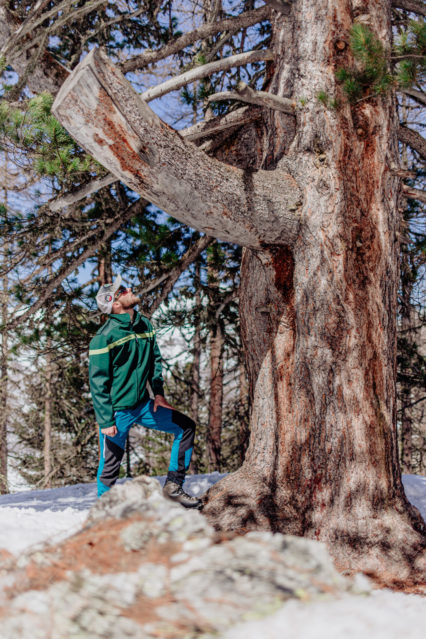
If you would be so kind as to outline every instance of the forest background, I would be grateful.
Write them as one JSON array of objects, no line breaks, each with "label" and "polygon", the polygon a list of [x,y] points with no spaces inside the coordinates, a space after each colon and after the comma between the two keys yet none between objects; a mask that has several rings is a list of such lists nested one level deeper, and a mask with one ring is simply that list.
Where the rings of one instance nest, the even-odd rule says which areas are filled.
[{"label": "forest background", "polygon": [[[0,492],[9,491],[8,473],[15,467],[29,485],[49,487],[93,480],[98,458],[97,428],[91,405],[87,375],[87,344],[102,322],[93,299],[99,286],[118,272],[142,295],[141,312],[153,318],[163,352],[169,402],[192,416],[199,425],[193,472],[232,471],[240,466],[248,443],[248,391],[239,327],[238,302],[240,247],[208,238],[174,220],[123,185],[74,143],[50,112],[54,96],[66,76],[93,46],[102,46],[139,93],[191,70],[200,70],[183,88],[177,83],[150,105],[161,118],[210,153],[221,138],[210,139],[196,124],[232,112],[252,90],[261,90],[268,78],[268,62],[261,59],[272,38],[268,16],[272,5],[285,13],[288,2],[224,1],[216,0],[84,2],[0,2],[0,38],[2,81],[0,111],[1,276]],[[406,199],[400,213],[402,220],[398,322],[398,424],[400,459],[405,473],[426,474],[425,343],[424,269],[425,265],[423,106],[425,102],[423,79],[426,40],[423,3],[399,1],[393,3],[392,81],[397,89],[400,123],[400,149]],[[163,474],[167,469],[169,443],[164,435],[134,429],[123,473]],[[364,30],[352,35],[351,47],[362,57],[368,48]],[[354,78],[341,76],[350,99],[356,99]],[[316,99],[326,108],[339,108],[320,92]],[[247,62],[248,51],[259,51],[258,61]],[[242,56],[227,63],[229,56]]]}]

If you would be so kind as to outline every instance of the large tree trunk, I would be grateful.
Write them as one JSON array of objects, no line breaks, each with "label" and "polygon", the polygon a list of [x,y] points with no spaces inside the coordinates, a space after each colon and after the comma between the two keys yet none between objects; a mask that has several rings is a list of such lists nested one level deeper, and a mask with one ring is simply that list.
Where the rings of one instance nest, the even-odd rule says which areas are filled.
[{"label": "large tree trunk", "polygon": [[[389,172],[389,164],[397,162],[396,115],[392,96],[364,101],[335,112],[325,110],[314,97],[322,89],[334,95],[336,67],[351,64],[349,51],[335,47],[336,40],[345,41],[353,21],[348,2],[304,1],[294,3],[292,25],[277,18],[275,29],[279,56],[271,91],[283,96],[305,96],[311,98],[298,120],[297,133],[287,155],[278,160],[277,167],[289,168],[305,194],[301,232],[293,249],[272,246],[261,252],[245,251],[241,277],[241,318],[253,406],[250,444],[243,468],[211,489],[204,512],[219,529],[263,528],[307,536],[326,542],[340,567],[392,574],[402,579],[425,564],[424,538],[412,528],[421,529],[421,517],[408,506],[401,482],[396,443],[395,374],[396,344],[395,313],[398,276],[397,209],[398,184]],[[382,41],[389,42],[389,6],[384,2],[356,3]]]},{"label": "large tree trunk", "polygon": [[[172,215],[212,235],[244,245],[240,295],[242,334],[246,353],[252,411],[250,443],[242,469],[212,487],[203,512],[218,529],[231,530],[267,529],[308,536],[325,542],[341,568],[377,573],[388,581],[419,575],[425,567],[425,526],[418,512],[409,506],[402,487],[396,444],[395,373],[396,335],[395,316],[398,275],[397,207],[398,181],[388,168],[397,162],[397,121],[393,96],[365,99],[352,106],[343,100],[340,110],[328,110],[316,99],[319,91],[336,94],[335,69],[353,64],[346,42],[355,17],[369,24],[385,45],[390,41],[389,1],[295,0],[288,18],[277,12],[273,27],[276,67],[268,91],[282,97],[306,99],[298,113],[296,127],[287,126],[292,116],[269,111],[261,137],[261,125],[243,139],[246,146],[242,166],[229,166],[207,157],[160,122],[103,57],[92,51],[59,93],[53,110],[75,138],[118,177]],[[234,139],[234,158],[222,157],[237,164],[242,145]]]}]

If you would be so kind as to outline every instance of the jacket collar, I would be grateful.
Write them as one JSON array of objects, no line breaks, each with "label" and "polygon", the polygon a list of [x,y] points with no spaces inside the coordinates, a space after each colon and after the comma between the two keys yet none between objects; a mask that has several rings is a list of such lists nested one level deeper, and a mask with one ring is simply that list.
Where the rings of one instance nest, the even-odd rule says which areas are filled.
[{"label": "jacket collar", "polygon": [[139,313],[136,311],[134,315],[134,319],[132,323],[130,313],[114,314],[110,314],[110,319],[115,322],[116,322],[123,328],[130,328],[138,322],[140,317]]}]

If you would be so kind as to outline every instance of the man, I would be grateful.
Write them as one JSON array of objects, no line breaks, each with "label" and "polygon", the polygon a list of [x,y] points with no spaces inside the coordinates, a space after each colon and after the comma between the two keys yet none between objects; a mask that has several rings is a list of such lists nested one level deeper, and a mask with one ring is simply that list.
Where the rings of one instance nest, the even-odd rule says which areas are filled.
[{"label": "man", "polygon": [[[100,432],[100,461],[97,476],[98,496],[109,490],[117,480],[128,434],[133,424],[174,434],[169,470],[163,491],[164,495],[188,508],[196,508],[201,504],[200,500],[185,493],[182,487],[191,458],[196,424],[191,419],[172,408],[164,398],[161,359],[153,328],[149,320],[134,310],[140,299],[130,289],[122,286],[120,274],[113,283],[102,285],[96,297],[99,310],[110,316],[90,342],[89,359],[89,376],[93,403]],[[146,383],[151,385],[155,400],[150,399]]]}]

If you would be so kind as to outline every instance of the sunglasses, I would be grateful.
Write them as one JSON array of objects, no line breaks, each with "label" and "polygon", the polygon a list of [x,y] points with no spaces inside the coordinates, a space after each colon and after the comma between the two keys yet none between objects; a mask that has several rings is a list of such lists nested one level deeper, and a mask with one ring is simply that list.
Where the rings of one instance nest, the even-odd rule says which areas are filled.
[{"label": "sunglasses", "polygon": [[123,285],[120,285],[120,286],[115,293],[114,298],[116,300],[123,294],[129,292],[130,288]]}]

